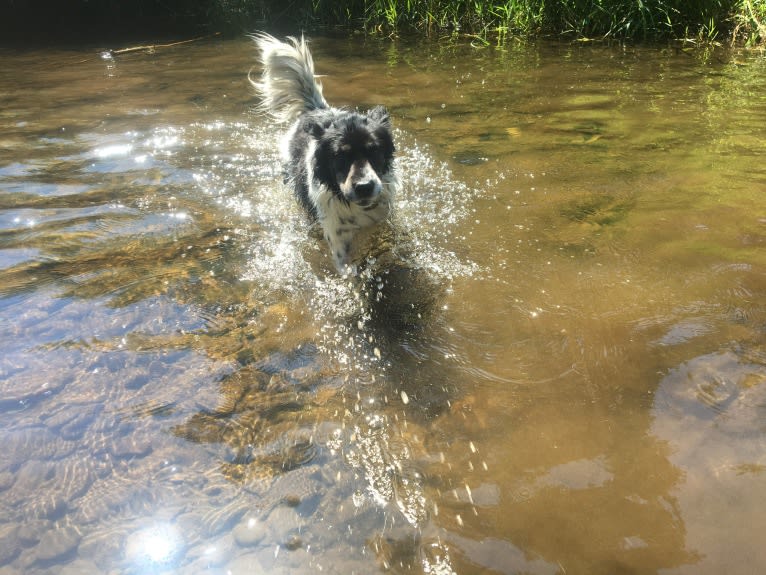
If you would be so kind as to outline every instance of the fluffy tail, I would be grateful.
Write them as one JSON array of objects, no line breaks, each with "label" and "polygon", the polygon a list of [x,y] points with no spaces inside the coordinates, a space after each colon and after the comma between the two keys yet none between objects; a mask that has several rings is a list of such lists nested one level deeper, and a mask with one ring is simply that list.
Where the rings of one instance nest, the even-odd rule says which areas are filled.
[{"label": "fluffy tail", "polygon": [[313,60],[307,44],[304,38],[289,37],[287,42],[283,42],[264,32],[252,36],[261,53],[260,61],[264,67],[260,81],[249,80],[262,96],[261,109],[281,121],[292,121],[304,112],[329,107],[322,94],[322,86],[315,78]]}]

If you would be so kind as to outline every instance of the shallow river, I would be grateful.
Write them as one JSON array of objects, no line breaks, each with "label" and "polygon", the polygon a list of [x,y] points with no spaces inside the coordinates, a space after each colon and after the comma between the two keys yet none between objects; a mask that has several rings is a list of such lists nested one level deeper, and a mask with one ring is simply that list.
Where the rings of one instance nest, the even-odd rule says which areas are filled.
[{"label": "shallow river", "polygon": [[398,260],[356,279],[340,279],[282,181],[276,148],[283,128],[253,113],[256,100],[246,79],[256,56],[249,40],[201,42],[111,55],[96,49],[0,52],[0,574],[173,573],[744,574],[766,572],[766,163],[766,59],[744,52],[687,53],[679,49],[512,43],[507,49],[317,39],[312,45],[330,103],[364,108],[385,102],[393,116],[403,190],[397,202]]}]

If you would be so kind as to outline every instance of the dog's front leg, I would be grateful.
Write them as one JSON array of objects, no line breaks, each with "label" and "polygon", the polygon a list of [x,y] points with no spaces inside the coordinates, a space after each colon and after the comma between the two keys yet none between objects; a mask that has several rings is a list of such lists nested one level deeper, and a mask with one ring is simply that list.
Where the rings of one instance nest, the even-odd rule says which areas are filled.
[{"label": "dog's front leg", "polygon": [[341,228],[324,225],[330,223],[325,220],[322,224],[325,239],[329,246],[336,269],[340,275],[356,275],[356,267],[353,263],[353,240],[354,230],[346,228]]}]

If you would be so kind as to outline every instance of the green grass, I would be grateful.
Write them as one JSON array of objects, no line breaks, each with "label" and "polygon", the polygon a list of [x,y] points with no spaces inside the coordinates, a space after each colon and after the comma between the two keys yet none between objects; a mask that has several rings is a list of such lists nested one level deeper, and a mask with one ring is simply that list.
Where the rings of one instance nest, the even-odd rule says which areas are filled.
[{"label": "green grass", "polygon": [[[36,0],[27,2],[8,2],[0,26],[0,37],[23,39],[37,30],[40,37],[69,35],[73,38],[113,37],[116,32],[163,32],[169,34],[228,32],[236,34],[257,29],[279,32],[325,32],[337,29],[384,36],[413,35],[440,37],[447,35],[469,36],[478,42],[504,44],[510,37],[533,36],[566,36],[579,39],[658,40],[683,40],[699,43],[720,43],[731,40],[749,46],[766,46],[766,0],[191,0],[135,0],[117,5],[111,0],[75,0],[65,3],[54,0]],[[37,14],[46,14],[47,18],[38,23]]]},{"label": "green grass", "polygon": [[[291,13],[304,28],[344,27],[381,35],[420,34],[429,36],[451,34],[471,36],[484,43],[496,42],[503,43],[509,36],[564,35],[582,39],[656,40],[679,39],[695,42],[718,42],[730,39],[749,45],[763,45],[766,41],[766,0],[452,0],[295,0],[289,3]],[[278,3],[267,0],[239,0],[240,4],[259,5],[261,9]],[[230,5],[233,0],[210,0]]]},{"label": "green grass", "polygon": [[766,0],[739,0],[736,4],[736,10],[733,15],[732,19],[734,23],[734,27],[732,31],[732,36],[734,40],[743,40],[745,44],[750,46],[766,44]]}]

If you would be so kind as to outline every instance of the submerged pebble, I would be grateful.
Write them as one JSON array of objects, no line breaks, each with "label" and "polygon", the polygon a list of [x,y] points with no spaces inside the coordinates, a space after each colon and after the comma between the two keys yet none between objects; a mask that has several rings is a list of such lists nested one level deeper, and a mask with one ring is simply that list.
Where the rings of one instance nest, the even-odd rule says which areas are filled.
[{"label": "submerged pebble", "polygon": [[294,508],[281,506],[274,509],[268,517],[268,522],[274,541],[281,545],[285,545],[304,530],[306,526],[306,521],[296,512]]},{"label": "submerged pebble", "polygon": [[123,552],[125,541],[125,532],[119,528],[113,530],[91,531],[84,536],[78,547],[78,557],[86,561],[95,563],[102,571],[107,572],[113,569],[116,562]]},{"label": "submerged pebble", "polygon": [[36,557],[36,561],[44,563],[48,563],[60,560],[75,552],[81,540],[81,536],[77,529],[70,526],[58,529],[50,530],[43,534],[38,544],[35,549]]},{"label": "submerged pebble", "polygon": [[18,535],[19,529],[18,525],[5,523],[7,524],[0,525],[0,566],[7,564],[15,558],[21,550],[21,543]]},{"label": "submerged pebble", "polygon": [[99,573],[98,567],[91,561],[83,559],[75,559],[75,560],[62,567],[58,574],[61,575],[93,575]]},{"label": "submerged pebble", "polygon": [[243,547],[251,547],[259,544],[265,539],[269,531],[268,526],[262,521],[251,516],[245,518],[233,529],[233,536],[237,544]]},{"label": "submerged pebble", "polygon": [[9,472],[5,471],[0,473],[0,492],[4,491],[11,487],[15,480],[15,475]]},{"label": "submerged pebble", "polygon": [[257,554],[253,553],[239,555],[226,565],[225,573],[230,573],[233,575],[265,575],[268,573],[271,575],[272,571],[266,571],[263,567],[259,559]]},{"label": "submerged pebble", "polygon": [[235,555],[237,548],[234,538],[231,534],[227,534],[222,537],[211,541],[204,541],[188,552],[186,559],[192,559],[191,564],[185,569],[189,572],[197,572],[215,567],[220,567],[230,561]]}]

